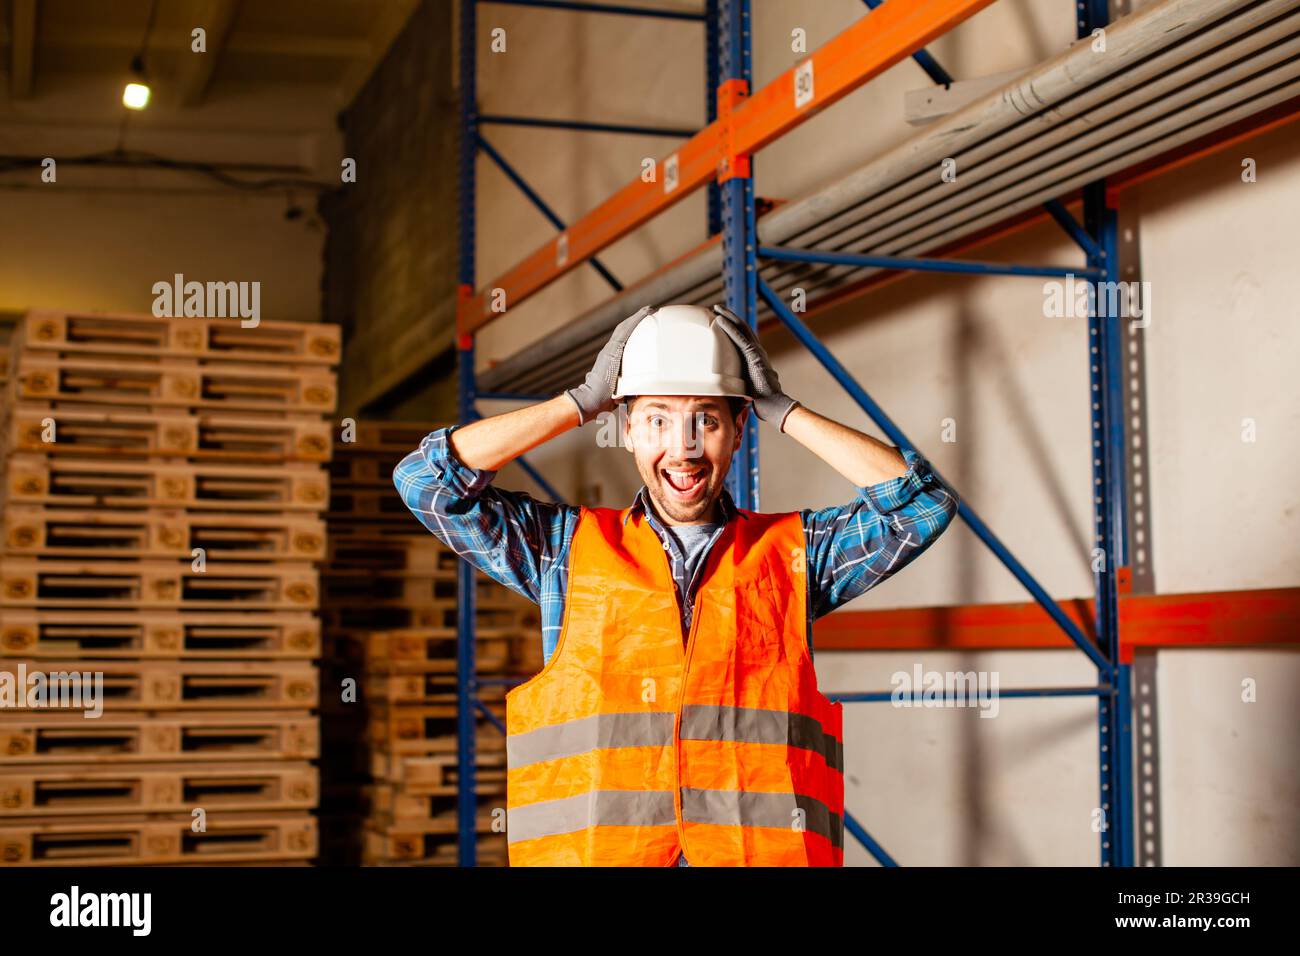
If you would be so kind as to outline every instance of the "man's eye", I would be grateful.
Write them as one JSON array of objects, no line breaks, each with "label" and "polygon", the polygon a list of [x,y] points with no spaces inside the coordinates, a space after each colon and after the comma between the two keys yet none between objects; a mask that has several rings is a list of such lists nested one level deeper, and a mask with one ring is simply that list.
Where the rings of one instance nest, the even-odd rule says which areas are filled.
[{"label": "man's eye", "polygon": [[650,418],[650,424],[654,427],[662,427],[662,423],[666,420],[661,416],[656,415]]}]

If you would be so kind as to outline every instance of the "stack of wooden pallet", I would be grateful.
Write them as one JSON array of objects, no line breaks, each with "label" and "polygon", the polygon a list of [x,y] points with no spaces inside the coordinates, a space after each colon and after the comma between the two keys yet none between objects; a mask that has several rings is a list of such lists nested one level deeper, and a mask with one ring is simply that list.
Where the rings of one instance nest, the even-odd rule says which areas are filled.
[{"label": "stack of wooden pallet", "polygon": [[[394,466],[437,426],[362,422],[355,425],[355,442],[339,442],[334,460],[329,528],[330,556],[323,578],[327,657],[339,670],[326,681],[356,680],[360,695],[356,706],[326,698],[324,712],[326,805],[336,812],[322,815],[326,858],[377,865],[456,865],[458,556],[422,527],[407,510],[391,481]],[[476,648],[479,695],[498,720],[503,720],[505,683],[512,675],[529,676],[541,668],[538,607],[478,572]],[[498,810],[504,807],[504,737],[481,713],[478,717],[476,766],[480,863],[505,863],[505,847]],[[344,837],[360,833],[361,842],[345,845]]]},{"label": "stack of wooden pallet", "polygon": [[5,491],[0,576],[0,682],[20,687],[34,675],[83,675],[87,691],[103,675],[102,715],[27,696],[0,713],[0,863],[25,865],[308,861],[317,854],[318,736],[319,585],[316,563],[324,559],[329,460],[340,340],[337,326],[267,321],[245,329],[239,320],[33,312],[23,318],[11,343],[10,374],[0,432]]}]

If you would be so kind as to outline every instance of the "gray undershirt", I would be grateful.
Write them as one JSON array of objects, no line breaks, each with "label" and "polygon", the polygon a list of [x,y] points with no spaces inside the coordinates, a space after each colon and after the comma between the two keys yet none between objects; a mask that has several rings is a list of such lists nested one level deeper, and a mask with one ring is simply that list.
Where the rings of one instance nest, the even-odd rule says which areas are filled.
[{"label": "gray undershirt", "polygon": [[708,524],[665,526],[665,530],[674,540],[683,559],[684,570],[677,582],[682,611],[683,634],[689,634],[692,618],[694,589],[701,567],[709,552],[711,541],[722,526],[719,522]]}]

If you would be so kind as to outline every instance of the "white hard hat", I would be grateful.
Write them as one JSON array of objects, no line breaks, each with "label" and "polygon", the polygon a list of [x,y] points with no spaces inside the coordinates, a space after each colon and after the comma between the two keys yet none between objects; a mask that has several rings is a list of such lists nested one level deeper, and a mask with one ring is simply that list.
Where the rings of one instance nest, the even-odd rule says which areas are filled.
[{"label": "white hard hat", "polygon": [[621,372],[613,398],[620,399],[640,395],[707,395],[748,397],[740,353],[725,331],[718,324],[718,317],[708,308],[691,305],[669,305],[658,308],[642,319],[628,338],[622,357]]}]

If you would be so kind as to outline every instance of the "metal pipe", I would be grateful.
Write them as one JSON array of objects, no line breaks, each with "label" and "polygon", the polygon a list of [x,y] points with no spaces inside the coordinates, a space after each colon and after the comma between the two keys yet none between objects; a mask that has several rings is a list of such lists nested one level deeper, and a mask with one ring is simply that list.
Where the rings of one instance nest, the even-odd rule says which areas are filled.
[{"label": "metal pipe", "polygon": [[480,713],[504,736],[506,735],[506,728],[503,722],[486,705],[481,699],[475,696],[474,701],[475,709]]},{"label": "metal pipe", "polygon": [[[899,219],[908,212],[937,219],[939,212],[962,208],[969,202],[968,183],[981,181],[995,170],[1010,171],[1003,181],[1006,196],[1022,186],[1023,166],[1040,158],[1048,145],[1071,144],[1071,138],[1106,125],[1106,116],[1176,88],[1179,83],[1220,68],[1297,29],[1294,19],[1267,27],[1259,36],[1250,36],[1225,51],[1224,42],[1270,21],[1296,5],[1296,0],[1271,0],[1226,23],[1219,30],[1203,32],[1095,86],[1085,89],[1026,120],[1008,107],[1007,116],[1016,118],[1013,126],[978,141],[968,150],[946,141],[927,154],[934,171],[943,159],[953,159],[958,171],[957,182],[943,183],[937,174],[922,175],[924,170],[901,176],[883,160],[869,165],[894,182],[883,180],[874,195],[862,196],[848,209],[799,234],[798,243],[848,251],[897,253],[904,247]],[[803,271],[798,278],[806,293],[826,286],[821,276],[839,281],[844,273],[834,269]],[[1107,57],[1099,57],[1084,47],[1084,64],[1070,73],[1081,75],[1089,60],[1108,59],[1125,55],[1109,36]],[[769,230],[784,231],[780,216],[797,203],[782,207],[764,220],[763,241],[768,241]],[[776,288],[786,287],[781,270],[764,276]],[[952,223],[945,221],[936,231],[947,237],[953,236]],[[882,240],[899,237],[899,246],[884,245]],[[1172,80],[1167,74],[1181,63],[1183,67]],[[1010,103],[1017,85],[1003,92]],[[1084,111],[1104,107],[1104,115]]]},{"label": "metal pipe", "polygon": [[[1134,166],[1183,142],[1190,141],[1297,95],[1295,76],[1300,75],[1300,65],[1294,63],[1213,97],[1190,112],[1196,115],[1211,114],[1202,120],[1177,129],[1173,128],[1187,117],[1176,115],[1114,142],[1098,145],[1091,153],[1022,181],[1019,186],[1032,191],[1010,200],[997,194],[962,208],[960,221],[941,219],[900,241],[888,243],[881,251],[893,254],[918,255],[941,244],[954,234],[969,234],[1004,221],[1043,202],[1047,198],[1067,193],[1094,179]],[[851,270],[837,274],[827,273],[810,282],[806,276],[800,283],[810,297],[819,288],[841,285],[850,280]],[[1231,101],[1239,99],[1246,100],[1232,107]],[[1147,138],[1146,144],[1137,143],[1138,138]]]},{"label": "metal pipe", "polygon": [[1084,252],[1089,257],[1095,256],[1100,252],[1100,248],[1064,206],[1058,200],[1050,200],[1043,206],[1053,218]]},{"label": "metal pipe", "polygon": [[514,459],[513,463],[518,465],[551,497],[552,501],[558,504],[564,504],[565,500],[528,460],[522,455]]},{"label": "metal pipe", "polygon": [[676,138],[689,138],[697,133],[695,129],[679,128],[573,120],[562,120],[523,116],[499,114],[480,114],[479,125],[488,124],[526,127],[549,128],[595,132],[664,136]]},{"label": "metal pipe", "polygon": [[844,821],[845,829],[858,840],[881,865],[887,867],[895,867],[899,865],[883,848],[878,842],[874,840],[854,817],[846,809],[844,813]]},{"label": "metal pipe", "polygon": [[991,262],[852,254],[768,246],[759,246],[759,255],[769,259],[824,263],[945,273],[1048,277],[1080,276],[1087,278],[1101,278],[1104,274],[1103,270],[1088,267],[1028,266]]},{"label": "metal pipe", "polygon": [[[1024,121],[1031,85],[1041,114],[1033,119],[1038,126],[1055,121],[1065,99],[1077,105],[1085,91],[1064,81],[1086,85],[1122,69],[1133,84],[1159,66],[1170,67],[1178,56],[1206,55],[1225,41],[1296,8],[1300,0],[1271,0],[1243,11],[1244,3],[1216,4],[1186,0],[1167,0],[1107,27],[1108,54],[1101,57],[1080,43],[1005,89],[928,128],[919,135],[813,195],[779,207],[758,221],[761,242],[769,245],[797,241],[845,226],[843,209],[861,216],[873,197],[905,180],[957,147],[977,147],[995,132],[988,119],[995,109],[1004,112],[1003,126]],[[485,386],[543,391],[568,381],[596,353],[615,323],[647,302],[683,301],[703,303],[720,300],[721,249],[714,245],[631,287],[482,374]],[[1286,98],[1268,93],[1260,99],[1182,128],[1123,156],[1107,148],[1093,149],[1078,161],[1076,175],[1015,183],[1001,207],[985,208],[982,215],[936,220],[924,238],[901,236],[887,248],[852,251],[919,256],[947,242],[995,224],[1079,187],[1085,182],[1137,163]],[[798,279],[809,292],[846,281],[844,270],[821,273],[802,265]],[[785,266],[770,263],[760,272],[776,289],[794,284]],[[1194,32],[1226,9],[1234,15],[1209,32]],[[960,172],[951,198],[957,200],[963,185]],[[979,137],[970,131],[973,125],[983,125]],[[1194,14],[1201,19],[1194,25],[1185,18]],[[870,274],[869,270],[855,270],[857,278]],[[1185,38],[1178,53],[1172,45]]]},{"label": "metal pipe", "polygon": [[[923,48],[912,54],[912,58],[927,74],[937,85],[949,85],[954,82],[952,77],[934,58],[926,49]],[[863,0],[871,10],[876,10],[885,0]]]},{"label": "metal pipe", "polygon": [[[1252,81],[1227,90],[1190,112],[1200,116],[1239,98],[1244,98],[1247,102],[1195,124],[1175,130],[1176,123],[1186,120],[1188,113],[1176,114],[1117,141],[1130,148],[1143,135],[1151,141],[1125,154],[1114,142],[1098,144],[1086,154],[1014,184],[1016,189],[1033,188],[1027,196],[1004,188],[981,203],[970,203],[963,194],[944,204],[949,215],[933,220],[925,230],[873,247],[872,251],[896,255],[921,255],[956,236],[967,235],[995,225],[1053,198],[1078,188],[1087,182],[1138,163],[1296,95],[1290,82],[1261,94],[1259,90],[1295,74],[1294,64],[1289,63]],[[803,274],[788,278],[764,274],[765,279],[782,290],[797,284],[810,297],[822,290],[856,281],[879,270],[829,267],[821,270],[805,270]],[[1074,173],[1063,180],[1053,177],[1063,174]]]},{"label": "metal pipe", "polygon": [[[854,214],[866,204],[900,183],[917,183],[927,172],[937,171],[942,160],[963,153],[1037,114],[1041,123],[1054,125],[1064,102],[1131,65],[1135,82],[1143,78],[1145,64],[1227,12],[1249,6],[1249,0],[1166,0],[1111,25],[1107,30],[1107,55],[1094,54],[1087,43],[1078,43],[1029,71],[1015,82],[978,100],[940,122],[927,127],[912,138],[818,192],[819,203],[788,202],[764,217],[764,240],[769,242],[798,240],[802,245],[816,241],[816,235],[807,236],[803,233],[820,228],[836,229],[829,212]],[[1224,29],[1249,29],[1229,18]],[[1273,0],[1279,7],[1293,6],[1296,0]],[[1195,55],[1198,45],[1187,46],[1188,55]]]},{"label": "metal pipe", "polygon": [[699,21],[704,19],[703,14],[690,11],[669,10],[602,3],[578,2],[574,0],[479,0],[479,2],[556,9],[592,13],[601,13],[640,16],[654,18]]},{"label": "metal pipe", "polygon": [[[1096,686],[1048,688],[1024,688],[993,691],[990,696],[1000,699],[1062,697],[1087,697],[1108,696],[1115,690],[1109,683]],[[901,691],[890,691],[851,693],[827,693],[826,695],[831,701],[844,703],[893,702]],[[904,700],[916,700],[921,691],[913,690],[910,698],[904,697]]]},{"label": "metal pipe", "polygon": [[[1152,139],[1161,135],[1156,123],[1163,114],[1166,126],[1189,113],[1181,108],[1201,101],[1217,90],[1239,83],[1264,69],[1284,63],[1300,49],[1295,33],[1300,30],[1300,13],[1163,77],[1158,81],[1107,104],[1107,110],[1129,110],[1110,123],[1089,114],[1053,127],[1048,133],[1014,148],[1000,140],[969,155],[956,156],[957,183],[940,183],[938,175],[929,178],[926,185],[910,199],[897,203],[892,193],[854,211],[854,222],[837,230],[831,220],[800,242],[830,243],[832,249],[852,248],[858,240],[869,241],[872,252],[894,251],[889,242],[926,238],[939,233],[950,236],[952,224],[945,216],[958,209],[968,212],[974,199],[982,197],[1005,197],[1033,180],[1032,173],[1044,171],[1060,174],[1090,162],[1094,147],[1119,153],[1115,138],[1120,133],[1130,134],[1120,142],[1131,142],[1133,137]],[[868,209],[888,202],[876,216],[862,216]],[[994,151],[994,159],[982,166],[976,160]],[[1291,38],[1258,52],[1260,48],[1289,34]],[[928,233],[923,230],[926,223],[943,222]],[[1229,96],[1245,97],[1243,90],[1230,89]],[[1146,101],[1146,107],[1129,109]]]}]

